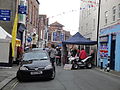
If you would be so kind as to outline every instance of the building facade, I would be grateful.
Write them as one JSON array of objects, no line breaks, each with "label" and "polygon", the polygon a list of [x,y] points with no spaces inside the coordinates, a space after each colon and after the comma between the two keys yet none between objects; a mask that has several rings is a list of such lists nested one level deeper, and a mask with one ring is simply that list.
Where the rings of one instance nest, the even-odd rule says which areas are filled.
[{"label": "building facade", "polygon": [[[37,45],[38,37],[38,29],[39,15],[39,4],[40,4],[38,0],[27,0],[27,8],[28,6],[26,21],[27,32],[26,33],[26,45],[28,45],[32,44]],[[32,38],[32,41],[29,41],[29,38]]]},{"label": "building facade", "polygon": [[43,47],[43,46],[45,42],[44,43],[45,39],[46,39],[48,38],[44,36],[48,36],[44,34],[47,34],[48,24],[48,19],[46,15],[39,15],[39,23],[38,28],[39,26],[38,33],[38,37],[39,47]]},{"label": "building facade", "polygon": [[90,1],[91,0],[84,0],[86,1],[81,0],[80,5],[80,13],[79,28],[79,32],[85,37],[91,40],[92,40],[96,41],[97,39],[97,28],[98,14],[98,0],[94,0]]},{"label": "building facade", "polygon": [[62,41],[66,40],[67,39],[71,36],[69,31],[63,30],[63,27],[65,27],[61,24],[57,22],[53,22],[55,23],[50,24],[48,28],[48,39],[47,46],[51,46],[51,44],[54,44],[56,46],[62,47]]},{"label": "building facade", "polygon": [[110,69],[118,71],[120,71],[120,61],[119,57],[120,49],[120,0],[101,0],[100,17],[100,29],[99,33],[98,54],[98,64],[99,66],[103,65],[103,67],[107,67],[106,66],[110,61]]},{"label": "building facade", "polygon": [[[14,22],[15,15],[16,11],[18,8],[17,9],[18,4],[17,0],[0,0],[0,26],[4,29],[10,34],[12,33],[12,30]],[[8,16],[5,15],[6,13],[7,15]]]}]

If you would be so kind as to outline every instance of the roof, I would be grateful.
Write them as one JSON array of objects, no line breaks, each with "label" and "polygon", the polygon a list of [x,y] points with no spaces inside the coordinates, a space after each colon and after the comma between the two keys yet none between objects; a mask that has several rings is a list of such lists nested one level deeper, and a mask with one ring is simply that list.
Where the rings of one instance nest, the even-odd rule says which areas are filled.
[{"label": "roof", "polygon": [[[10,39],[12,39],[12,35],[7,32],[0,26],[0,39],[12,40]],[[16,40],[20,40],[18,39],[16,38]]]},{"label": "roof", "polygon": [[83,45],[93,45],[97,44],[97,41],[93,41],[89,40],[84,37],[78,32],[76,34],[71,37],[67,40],[62,42],[64,44],[70,44]]},{"label": "roof", "polygon": [[61,24],[56,21],[57,22],[55,22],[49,25],[52,26],[54,26],[63,27],[65,26]]},{"label": "roof", "polygon": [[6,32],[0,25],[0,39],[11,39],[13,37],[7,32]]}]

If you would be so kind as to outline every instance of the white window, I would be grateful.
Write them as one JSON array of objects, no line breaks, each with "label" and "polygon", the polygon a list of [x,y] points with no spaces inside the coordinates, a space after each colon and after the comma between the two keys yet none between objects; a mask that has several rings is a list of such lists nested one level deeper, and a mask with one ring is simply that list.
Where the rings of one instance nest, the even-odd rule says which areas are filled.
[{"label": "white window", "polygon": [[118,18],[120,18],[120,3],[118,6]]},{"label": "white window", "polygon": [[108,20],[108,11],[106,11],[105,14],[105,24],[107,24]]},{"label": "white window", "polygon": [[117,20],[116,19],[116,6],[114,6],[112,10],[113,12],[113,21]]}]

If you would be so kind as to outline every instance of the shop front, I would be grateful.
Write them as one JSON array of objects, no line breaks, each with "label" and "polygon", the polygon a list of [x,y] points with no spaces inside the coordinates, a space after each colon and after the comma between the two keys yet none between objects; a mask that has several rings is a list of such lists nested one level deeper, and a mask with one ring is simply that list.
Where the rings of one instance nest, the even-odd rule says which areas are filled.
[{"label": "shop front", "polygon": [[[120,71],[120,61],[119,57],[120,53],[120,23],[114,25],[100,30],[99,38],[98,49],[98,66],[105,68],[108,64],[109,62],[109,66],[111,70]],[[108,58],[108,57],[110,57],[109,61]]]}]

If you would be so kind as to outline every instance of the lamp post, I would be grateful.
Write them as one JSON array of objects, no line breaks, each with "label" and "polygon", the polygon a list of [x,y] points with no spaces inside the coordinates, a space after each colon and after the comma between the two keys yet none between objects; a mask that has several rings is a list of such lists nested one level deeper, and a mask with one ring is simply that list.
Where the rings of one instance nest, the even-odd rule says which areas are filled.
[{"label": "lamp post", "polygon": [[[99,31],[100,19],[100,12],[101,0],[99,0],[98,9],[98,17],[97,30],[97,55],[98,53],[98,45],[99,41],[98,43],[99,37]],[[97,66],[98,57],[98,55],[96,58],[97,62],[96,60],[96,64]]]}]

